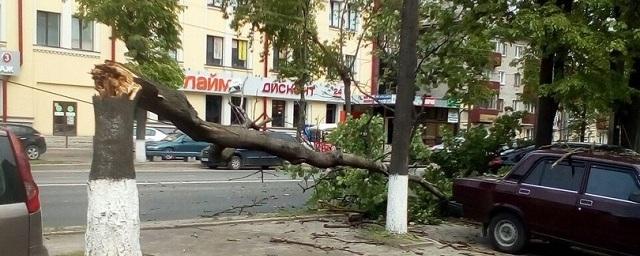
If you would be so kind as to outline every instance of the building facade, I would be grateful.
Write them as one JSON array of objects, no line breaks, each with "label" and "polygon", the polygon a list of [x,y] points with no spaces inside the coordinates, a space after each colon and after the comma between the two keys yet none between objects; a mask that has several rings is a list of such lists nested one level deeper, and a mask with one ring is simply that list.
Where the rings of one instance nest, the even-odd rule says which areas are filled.
[{"label": "building facade", "polygon": [[[0,0],[0,51],[20,52],[20,74],[4,77],[3,89],[4,121],[29,124],[46,135],[92,136],[94,132],[94,119],[92,97],[95,93],[89,72],[93,66],[109,59],[126,62],[124,42],[110,40],[110,28],[102,24],[80,19],[74,16],[77,9],[75,1]],[[225,17],[221,0],[179,0],[185,10],[178,15],[182,28],[182,49],[176,49],[172,54],[183,68],[185,75],[184,84],[179,86],[201,118],[208,121],[229,125],[238,123],[240,119],[232,113],[230,103],[237,105],[242,103],[251,119],[271,118],[270,127],[293,128],[297,119],[297,102],[300,97],[299,92],[293,89],[291,81],[277,80],[277,68],[281,55],[264,41],[265,37],[249,33],[248,28],[237,31],[230,28],[232,17]],[[342,83],[321,80],[312,82],[304,91],[307,101],[307,124],[338,122],[344,103]],[[344,45],[345,60],[354,61],[354,75],[357,81],[376,81],[371,79],[372,61],[370,45],[358,47],[357,37],[353,37]],[[321,41],[331,41],[338,37],[339,31],[336,16],[343,3],[339,1],[326,1],[326,5],[318,10],[316,23]],[[357,12],[342,26],[357,34],[361,29]],[[150,125],[162,126],[157,116],[150,114]]]}]

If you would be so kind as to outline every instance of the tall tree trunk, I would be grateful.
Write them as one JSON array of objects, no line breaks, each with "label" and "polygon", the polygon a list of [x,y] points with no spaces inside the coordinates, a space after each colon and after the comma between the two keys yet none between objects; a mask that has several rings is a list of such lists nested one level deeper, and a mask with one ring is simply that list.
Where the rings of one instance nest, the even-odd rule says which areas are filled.
[{"label": "tall tree trunk", "polygon": [[[618,141],[621,142],[621,146],[632,149],[636,151],[640,151],[640,96],[633,94],[631,96],[631,102],[623,105],[619,107],[616,113],[616,118],[619,129],[619,136]],[[629,78],[629,87],[636,90],[640,90],[640,57],[636,57],[631,61],[632,69]]]},{"label": "tall tree trunk", "polygon": [[[298,103],[299,108],[298,109],[298,117],[296,130],[296,134],[297,138],[301,141],[302,140],[306,122],[306,106],[307,106],[305,98],[305,92],[303,89],[300,95],[300,99]],[[304,85],[301,86],[304,88]]]},{"label": "tall tree trunk", "polygon": [[146,162],[146,150],[145,143],[146,131],[147,115],[147,111],[141,108],[136,108],[135,117],[136,121],[135,142],[135,158],[136,162]]},{"label": "tall tree trunk", "polygon": [[352,110],[351,95],[351,83],[352,83],[351,79],[343,79],[344,88],[345,106],[345,111],[347,114],[351,114]]},{"label": "tall tree trunk", "polygon": [[417,60],[418,12],[418,0],[404,0],[401,15],[400,46],[399,53],[399,70],[397,80],[398,91],[395,111],[391,161],[389,174],[387,205],[387,211],[386,228],[390,233],[403,234],[407,232],[408,168],[408,163],[409,149],[411,138],[407,135],[411,134],[414,113],[413,102],[415,95],[415,84]]},{"label": "tall tree trunk", "polygon": [[88,194],[87,227],[85,237],[85,255],[142,255],[139,240],[140,233],[138,192],[135,179],[135,173],[132,154],[122,152],[130,152],[133,145],[132,137],[133,119],[136,103],[125,96],[110,97],[94,96],[95,132],[93,147],[93,157],[87,190]]},{"label": "tall tree trunk", "polygon": [[[609,117],[608,134],[607,143],[613,145],[620,145],[621,143],[620,131],[619,126],[620,118],[623,118],[622,113],[623,108],[622,107],[626,104],[623,102],[615,102],[613,107],[613,111]],[[611,60],[610,64],[610,68],[612,72],[613,79],[621,79],[624,75],[625,63],[623,54],[619,51],[612,51],[610,55]]]},{"label": "tall tree trunk", "polygon": [[[553,124],[556,112],[558,108],[558,104],[552,95],[546,95],[538,98],[536,113],[537,111],[537,117],[535,127],[535,141],[536,147],[538,147],[551,144],[553,137]],[[549,86],[553,81],[553,54],[547,54],[541,58],[540,75],[540,80],[539,82],[540,86]]]}]

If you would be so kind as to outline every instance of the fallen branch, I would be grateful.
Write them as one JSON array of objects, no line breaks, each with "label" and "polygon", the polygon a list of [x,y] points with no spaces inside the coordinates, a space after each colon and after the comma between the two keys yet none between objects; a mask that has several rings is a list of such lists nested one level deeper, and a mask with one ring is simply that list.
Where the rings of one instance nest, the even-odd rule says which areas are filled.
[{"label": "fallen branch", "polygon": [[295,244],[300,245],[312,247],[318,249],[325,251],[342,251],[352,253],[358,255],[366,255],[363,253],[351,250],[345,247],[341,248],[335,248],[335,247],[319,245],[311,243],[297,241],[289,240],[284,238],[280,238],[274,237],[270,239],[270,242],[275,243]]},{"label": "fallen branch", "polygon": [[363,241],[347,240],[339,238],[334,235],[326,233],[322,234],[312,233],[313,239],[323,238],[330,239],[350,244],[363,244],[378,245],[382,245],[385,244],[381,242],[369,241]]},{"label": "fallen branch", "polygon": [[[197,141],[204,141],[216,144],[216,146],[224,148],[239,148],[264,151],[288,161],[292,164],[299,164],[306,163],[319,168],[327,168],[339,166],[348,166],[360,169],[365,169],[372,173],[379,173],[389,177],[387,165],[379,161],[374,161],[359,156],[338,151],[328,152],[317,152],[306,147],[302,144],[282,140],[268,136],[265,132],[248,129],[244,127],[230,127],[219,124],[206,122],[199,118],[196,111],[182,92],[157,83],[144,78],[140,75],[134,73],[133,81],[142,87],[137,94],[139,106],[158,115],[172,122],[177,128]],[[418,176],[410,176],[410,181],[418,184],[433,194],[441,200],[446,201],[447,197],[432,184]],[[96,65],[96,69],[106,72],[116,78],[126,76],[114,69],[115,63],[107,62],[106,64]]]},{"label": "fallen branch", "polygon": [[202,217],[207,218],[219,216],[219,215],[227,213],[232,213],[239,209],[238,214],[239,216],[243,213],[245,209],[264,205],[264,202],[269,199],[265,197],[266,198],[259,199],[261,200],[254,199],[252,204],[243,205],[239,206],[235,206],[231,208],[217,212],[213,214],[209,215],[199,215]]}]

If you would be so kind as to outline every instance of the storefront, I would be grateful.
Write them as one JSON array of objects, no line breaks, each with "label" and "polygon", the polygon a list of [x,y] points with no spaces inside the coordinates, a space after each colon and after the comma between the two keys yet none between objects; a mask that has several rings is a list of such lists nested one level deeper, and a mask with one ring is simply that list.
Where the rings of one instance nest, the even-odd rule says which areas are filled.
[{"label": "storefront", "polygon": [[[240,124],[240,119],[232,110],[231,104],[238,106],[242,105],[249,117],[255,120],[269,117],[273,120],[268,124],[269,127],[292,128],[297,124],[300,95],[291,81],[281,81],[274,78],[250,77],[251,76],[239,77],[222,74],[215,74],[204,71],[196,71],[186,70],[183,87],[179,90],[184,91],[192,105],[204,120],[225,125],[235,125]],[[306,87],[304,91],[307,104],[306,124],[335,123],[344,103],[343,88],[339,86],[326,83],[316,82]]]},{"label": "storefront", "polygon": [[[416,96],[413,103],[416,110],[418,121],[422,127],[422,134],[423,142],[428,145],[435,145],[441,143],[442,135],[442,128],[446,128],[456,132],[459,126],[459,104],[446,99],[429,97]],[[355,116],[359,113],[370,111],[383,116],[384,120],[385,131],[387,135],[387,143],[391,144],[392,140],[394,111],[396,100],[396,94],[392,95],[377,95],[370,97],[357,95],[352,97],[354,104]]]}]

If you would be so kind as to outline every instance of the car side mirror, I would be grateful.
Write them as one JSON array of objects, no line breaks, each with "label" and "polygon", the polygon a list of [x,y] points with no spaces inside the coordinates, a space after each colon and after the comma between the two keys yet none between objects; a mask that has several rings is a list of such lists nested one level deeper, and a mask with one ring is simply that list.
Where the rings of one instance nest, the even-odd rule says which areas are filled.
[{"label": "car side mirror", "polygon": [[640,191],[638,191],[633,193],[629,196],[629,200],[637,203],[640,203]]}]

